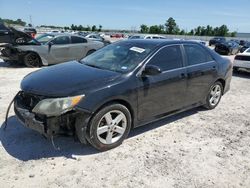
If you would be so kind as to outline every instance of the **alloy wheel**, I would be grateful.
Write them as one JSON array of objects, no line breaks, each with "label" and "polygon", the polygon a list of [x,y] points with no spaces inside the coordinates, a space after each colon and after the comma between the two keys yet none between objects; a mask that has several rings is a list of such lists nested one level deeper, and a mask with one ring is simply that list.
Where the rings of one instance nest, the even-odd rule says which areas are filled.
[{"label": "alloy wheel", "polygon": [[216,84],[216,86],[215,84],[211,90],[210,95],[209,102],[211,106],[216,106],[220,100],[222,92],[220,85]]},{"label": "alloy wheel", "polygon": [[100,142],[107,145],[115,143],[121,139],[124,134],[126,130],[127,126],[127,119],[124,113],[118,110],[112,110],[114,111],[110,111],[103,116],[100,120],[98,124],[97,131],[97,137]]}]

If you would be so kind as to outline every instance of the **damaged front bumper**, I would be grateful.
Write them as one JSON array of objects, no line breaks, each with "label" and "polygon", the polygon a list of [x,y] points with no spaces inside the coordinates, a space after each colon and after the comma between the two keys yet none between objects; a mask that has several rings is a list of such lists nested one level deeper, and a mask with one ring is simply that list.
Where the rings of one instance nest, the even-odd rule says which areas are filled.
[{"label": "damaged front bumper", "polygon": [[[57,135],[77,136],[79,138],[80,142],[86,144],[87,142],[87,138],[86,133],[87,127],[91,114],[82,111],[78,109],[75,109],[59,116],[51,117],[47,117],[43,115],[36,114],[32,112],[33,107],[38,101],[34,98],[32,98],[30,94],[24,96],[23,92],[19,92],[14,99],[14,110],[17,117],[20,122],[26,127],[36,131],[48,138],[51,138]],[[30,100],[27,99],[29,95],[30,96]]]},{"label": "damaged front bumper", "polygon": [[14,48],[11,44],[7,44],[3,46],[0,46],[0,58],[6,61],[19,61],[21,56],[23,56],[23,53],[18,51],[18,49]]}]

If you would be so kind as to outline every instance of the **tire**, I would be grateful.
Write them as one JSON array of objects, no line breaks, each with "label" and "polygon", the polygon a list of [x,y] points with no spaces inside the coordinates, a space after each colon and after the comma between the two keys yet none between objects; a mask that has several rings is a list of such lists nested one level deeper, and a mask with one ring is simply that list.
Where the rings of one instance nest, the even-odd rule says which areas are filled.
[{"label": "tire", "polygon": [[215,108],[219,103],[223,94],[223,87],[221,82],[218,81],[216,82],[211,86],[207,96],[206,99],[206,105],[205,103],[204,107],[210,110]]},{"label": "tire", "polygon": [[95,52],[97,50],[91,50],[87,52],[86,56],[87,56]]},{"label": "tire", "polygon": [[128,109],[124,106],[120,104],[111,104],[107,106],[98,111],[93,117],[90,122],[89,126],[87,130],[88,138],[89,143],[98,150],[100,151],[104,151],[112,149],[120,145],[121,145],[125,138],[127,138],[131,128],[131,115]]},{"label": "tire", "polygon": [[38,54],[37,56],[37,54],[33,52],[31,52],[27,53],[25,56],[24,54],[23,60],[24,64],[28,67],[34,68],[35,67],[41,67],[42,63],[41,65],[41,60],[39,56]]}]

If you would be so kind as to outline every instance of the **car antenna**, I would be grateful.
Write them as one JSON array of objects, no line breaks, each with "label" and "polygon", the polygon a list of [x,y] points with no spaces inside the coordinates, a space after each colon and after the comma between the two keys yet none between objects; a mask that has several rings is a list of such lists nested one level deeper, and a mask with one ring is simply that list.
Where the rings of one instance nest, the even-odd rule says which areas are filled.
[{"label": "car antenna", "polygon": [[52,143],[52,144],[55,150],[61,151],[59,150],[61,150],[60,147],[56,146],[54,142],[54,136],[52,134],[50,138]]}]

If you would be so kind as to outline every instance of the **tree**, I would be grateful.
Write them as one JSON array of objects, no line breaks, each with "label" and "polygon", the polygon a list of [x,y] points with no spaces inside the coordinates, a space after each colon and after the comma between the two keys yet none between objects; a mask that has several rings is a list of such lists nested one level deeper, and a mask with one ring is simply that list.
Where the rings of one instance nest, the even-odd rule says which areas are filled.
[{"label": "tree", "polygon": [[149,29],[147,25],[143,24],[140,26],[140,32],[143,33],[148,33],[149,31]]},{"label": "tree", "polygon": [[99,27],[98,31],[101,32],[102,30],[102,25],[99,25]]},{"label": "tree", "polygon": [[161,28],[157,25],[152,25],[154,26],[150,26],[149,31],[149,33],[154,34],[160,34],[161,32]]},{"label": "tree", "polygon": [[96,25],[93,25],[91,30],[94,31],[96,31],[97,30]]},{"label": "tree", "polygon": [[229,31],[228,27],[225,25],[223,25],[219,27],[219,36],[227,36],[227,35]]},{"label": "tree", "polygon": [[169,34],[175,34],[179,33],[179,29],[178,25],[177,25],[175,20],[171,17],[166,21],[165,25],[166,27],[166,33]]},{"label": "tree", "polygon": [[185,35],[185,30],[182,29],[179,33],[179,35]]},{"label": "tree", "polygon": [[230,37],[236,37],[237,32],[233,31],[235,32],[230,33]]}]

